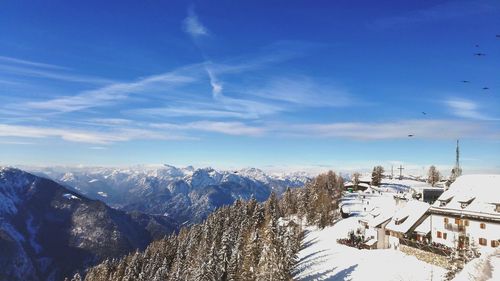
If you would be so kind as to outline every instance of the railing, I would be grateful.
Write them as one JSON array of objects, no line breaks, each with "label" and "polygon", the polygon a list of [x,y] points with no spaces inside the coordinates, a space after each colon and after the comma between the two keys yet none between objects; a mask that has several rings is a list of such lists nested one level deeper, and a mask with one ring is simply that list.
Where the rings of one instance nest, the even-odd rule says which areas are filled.
[{"label": "railing", "polygon": [[399,238],[401,244],[419,249],[425,251],[433,253],[444,256],[448,256],[452,253],[452,249],[444,245],[438,244],[427,244],[407,239],[403,238]]}]

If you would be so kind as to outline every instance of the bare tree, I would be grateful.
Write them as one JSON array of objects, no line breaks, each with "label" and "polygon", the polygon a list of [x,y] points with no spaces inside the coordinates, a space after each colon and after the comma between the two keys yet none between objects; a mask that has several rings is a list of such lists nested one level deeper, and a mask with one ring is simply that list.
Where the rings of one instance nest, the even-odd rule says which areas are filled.
[{"label": "bare tree", "polygon": [[433,186],[441,180],[441,176],[440,173],[434,165],[432,165],[429,169],[428,173],[428,177],[427,182]]}]

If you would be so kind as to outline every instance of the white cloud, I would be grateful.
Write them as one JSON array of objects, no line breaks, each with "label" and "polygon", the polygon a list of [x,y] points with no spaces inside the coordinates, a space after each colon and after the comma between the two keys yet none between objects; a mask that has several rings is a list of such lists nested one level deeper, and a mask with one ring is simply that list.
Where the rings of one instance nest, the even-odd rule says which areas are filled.
[{"label": "white cloud", "polygon": [[404,139],[410,139],[408,135],[413,135],[413,138],[422,139],[446,139],[469,138],[483,138],[500,139],[500,134],[490,131],[487,126],[483,126],[475,122],[465,122],[449,120],[403,120],[396,122],[347,122],[320,124],[303,124],[286,126],[282,125],[273,127],[286,128],[277,130],[281,133],[287,135],[306,137],[341,138],[365,140]]},{"label": "white cloud", "polygon": [[194,139],[185,136],[179,135],[168,134],[151,130],[131,128],[123,128],[105,132],[65,128],[43,127],[32,126],[0,124],[0,137],[40,138],[56,137],[68,141],[72,142],[96,144],[109,144],[117,142],[122,142],[141,139],[173,140]]},{"label": "white cloud", "polygon": [[11,57],[4,56],[0,56],[0,62],[2,63],[6,63],[22,65],[23,65],[42,68],[59,69],[69,69],[65,67],[52,64],[43,63],[27,60]]},{"label": "white cloud", "polygon": [[218,81],[217,77],[216,77],[214,72],[208,67],[210,66],[205,65],[205,69],[208,75],[211,87],[212,87],[212,94],[214,99],[216,100],[222,97],[222,92],[223,88],[222,83]]},{"label": "white cloud", "polygon": [[0,65],[0,73],[19,76],[28,77],[44,78],[49,79],[62,81],[67,82],[71,82],[91,84],[97,84],[99,85],[113,83],[113,80],[97,77],[86,75],[76,74],[65,71],[66,72],[37,68],[29,68],[25,66]]},{"label": "white cloud", "polygon": [[216,108],[210,105],[201,106],[197,105],[194,105],[189,107],[184,106],[176,107],[168,107],[148,108],[136,109],[127,111],[126,113],[145,116],[170,117],[190,117],[213,118],[229,118],[248,119],[254,117],[241,112],[230,111]]},{"label": "white cloud", "polygon": [[265,130],[264,128],[249,126],[243,123],[239,122],[221,122],[203,121],[194,122],[181,124],[162,123],[160,124],[152,124],[152,127],[159,128],[174,130],[191,130],[213,132],[231,135],[259,136],[264,134]]},{"label": "white cloud", "polygon": [[69,112],[82,110],[87,108],[108,106],[126,98],[133,93],[138,94],[143,94],[147,91],[152,91],[158,88],[164,89],[169,86],[192,82],[194,78],[178,74],[175,71],[147,77],[134,82],[124,83],[117,83],[93,90],[83,92],[74,96],[64,96],[45,101],[28,102],[25,106],[28,108],[59,112]]},{"label": "white cloud", "polygon": [[347,106],[353,104],[354,101],[348,92],[330,83],[324,81],[320,82],[304,76],[293,76],[291,77],[282,77],[272,79],[268,84],[261,88],[254,89],[247,92],[249,95],[253,95],[265,99],[280,101],[302,106],[321,107]]},{"label": "white cloud", "polygon": [[471,119],[482,120],[491,120],[489,121],[500,120],[497,118],[493,118],[488,116],[484,114],[479,111],[479,106],[474,102],[469,100],[463,99],[449,99],[444,102],[449,108],[453,114],[459,117]]},{"label": "white cloud", "polygon": [[475,1],[449,1],[442,3],[436,4],[430,7],[418,10],[411,11],[401,15],[379,19],[374,22],[371,26],[377,28],[384,28],[399,27],[407,25],[424,23],[442,20],[448,20],[460,18],[468,16],[474,16],[486,13],[493,13],[500,10],[500,7],[497,0],[477,0]]},{"label": "white cloud", "polygon": [[193,9],[189,9],[188,12],[188,16],[184,19],[183,24],[184,31],[188,33],[191,37],[195,38],[208,35],[209,33],[207,29],[199,20]]},{"label": "white cloud", "polygon": [[37,143],[31,142],[22,141],[12,140],[0,140],[0,144],[15,145],[33,145]]},{"label": "white cloud", "polygon": [[93,147],[89,147],[89,149],[96,150],[107,150],[108,148],[109,147],[99,146],[91,146]]}]

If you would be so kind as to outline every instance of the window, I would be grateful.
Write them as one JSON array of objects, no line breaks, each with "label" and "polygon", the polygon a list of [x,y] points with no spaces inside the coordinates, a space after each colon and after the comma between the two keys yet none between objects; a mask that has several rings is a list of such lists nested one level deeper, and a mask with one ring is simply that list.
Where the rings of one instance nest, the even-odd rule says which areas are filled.
[{"label": "window", "polygon": [[437,236],[438,238],[442,238],[442,233],[439,231],[437,231]]},{"label": "window", "polygon": [[486,228],[486,224],[484,223],[480,223],[480,227],[481,229],[485,229]]},{"label": "window", "polygon": [[491,243],[491,247],[495,247],[494,248],[499,246],[500,242],[497,240],[492,240]]},{"label": "window", "polygon": [[447,238],[447,233],[443,233],[443,239],[446,240]]},{"label": "window", "polygon": [[444,224],[448,224],[449,223],[449,219],[448,218],[444,218]]},{"label": "window", "polygon": [[479,238],[479,244],[483,246],[486,246],[487,244],[487,239],[483,238]]},{"label": "window", "polygon": [[469,226],[469,222],[466,218],[464,221],[464,225],[467,226]]},{"label": "window", "polygon": [[459,218],[455,218],[455,224],[459,225],[460,223],[460,219]]}]

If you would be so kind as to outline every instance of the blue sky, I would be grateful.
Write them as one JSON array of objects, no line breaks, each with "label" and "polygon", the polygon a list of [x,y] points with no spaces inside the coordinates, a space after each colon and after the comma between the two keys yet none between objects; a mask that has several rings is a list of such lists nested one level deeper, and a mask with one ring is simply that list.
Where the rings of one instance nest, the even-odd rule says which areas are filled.
[{"label": "blue sky", "polygon": [[1,1],[0,11],[0,164],[5,165],[121,165],[155,163],[225,167],[257,166],[263,168],[332,168],[340,170],[365,169],[377,164],[403,164],[417,171],[435,163],[445,171],[453,165],[455,139],[461,139],[464,170],[500,172],[500,40],[500,2],[493,1],[314,1],[231,1],[50,1]]}]

